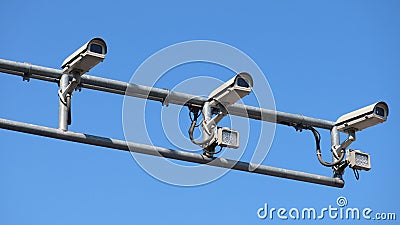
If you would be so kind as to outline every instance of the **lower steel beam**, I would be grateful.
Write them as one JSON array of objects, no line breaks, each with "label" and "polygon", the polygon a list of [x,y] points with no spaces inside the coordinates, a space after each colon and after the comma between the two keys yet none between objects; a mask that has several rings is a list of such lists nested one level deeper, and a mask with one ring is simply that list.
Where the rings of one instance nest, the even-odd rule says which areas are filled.
[{"label": "lower steel beam", "polygon": [[67,131],[15,121],[0,118],[0,128],[14,131],[36,135],[63,140],[121,150],[128,151],[161,157],[208,165],[217,167],[226,168],[265,175],[318,184],[341,188],[344,186],[344,181],[339,178],[334,178],[323,176],[297,171],[279,168],[263,165],[256,165],[245,162],[238,161],[222,158],[209,158],[203,155],[194,153],[170,149],[131,142],[86,134]]}]

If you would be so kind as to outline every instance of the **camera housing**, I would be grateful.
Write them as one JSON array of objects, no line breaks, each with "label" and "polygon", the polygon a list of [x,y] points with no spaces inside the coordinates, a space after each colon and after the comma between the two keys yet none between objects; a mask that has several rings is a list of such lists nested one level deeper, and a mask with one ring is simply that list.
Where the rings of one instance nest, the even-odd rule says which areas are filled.
[{"label": "camera housing", "polygon": [[63,73],[70,74],[75,73],[81,75],[87,72],[99,63],[103,61],[107,52],[107,46],[104,40],[100,38],[93,38],[64,60],[62,64]]},{"label": "camera housing", "polygon": [[233,104],[251,92],[253,87],[253,80],[250,74],[245,72],[241,72],[228,81],[223,84],[214,90],[209,96],[210,105],[215,106],[221,103],[225,107],[229,106]]},{"label": "camera housing", "polygon": [[335,126],[337,127],[338,131],[348,133],[349,130],[360,131],[364,129],[378,124],[386,121],[389,113],[389,109],[387,104],[385,102],[381,101],[351,112],[340,117],[338,119]]}]

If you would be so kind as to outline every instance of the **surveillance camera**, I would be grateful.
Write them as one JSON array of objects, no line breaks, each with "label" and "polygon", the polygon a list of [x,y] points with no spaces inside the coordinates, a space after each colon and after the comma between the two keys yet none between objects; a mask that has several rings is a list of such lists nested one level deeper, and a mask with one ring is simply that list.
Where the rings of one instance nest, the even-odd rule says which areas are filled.
[{"label": "surveillance camera", "polygon": [[87,72],[99,63],[103,61],[107,52],[107,48],[106,44],[104,40],[100,38],[93,38],[72,54],[62,63],[63,73],[70,74],[74,73],[78,73],[81,75]]},{"label": "surveillance camera", "polygon": [[215,106],[221,103],[225,107],[233,104],[245,96],[249,94],[252,90],[253,84],[253,80],[250,74],[243,72],[238,74],[234,77],[213,91],[209,96],[210,105]]},{"label": "surveillance camera", "polygon": [[338,118],[336,122],[336,126],[339,131],[347,133],[349,130],[360,131],[364,129],[378,124],[386,121],[389,111],[388,105],[384,102],[379,102],[373,104],[357,110],[344,115]]}]

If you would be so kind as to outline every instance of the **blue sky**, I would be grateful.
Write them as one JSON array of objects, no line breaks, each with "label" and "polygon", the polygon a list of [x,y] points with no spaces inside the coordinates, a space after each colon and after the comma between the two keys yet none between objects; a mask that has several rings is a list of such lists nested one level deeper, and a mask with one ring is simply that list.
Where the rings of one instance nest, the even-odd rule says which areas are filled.
[{"label": "blue sky", "polygon": [[[109,52],[105,61],[89,72],[94,75],[128,82],[139,65],[155,52],[170,45],[184,41],[203,39],[227,43],[247,53],[261,68],[270,84],[278,110],[335,121],[340,115],[380,100],[386,101],[391,109],[387,123],[360,132],[351,147],[369,152],[372,158],[372,171],[360,173],[361,179],[357,182],[349,169],[345,175],[346,186],[341,189],[234,171],[211,183],[195,187],[178,187],[158,181],[141,169],[129,153],[7,131],[0,129],[0,224],[232,224],[299,223],[346,224],[373,223],[377,221],[328,220],[260,220],[255,212],[266,203],[271,207],[314,207],[318,209],[336,204],[338,196],[346,196],[350,207],[371,208],[376,212],[396,212],[399,217],[398,170],[397,166],[400,155],[397,144],[400,115],[399,92],[400,26],[400,1],[265,1],[258,3],[223,1],[180,2],[176,1],[157,2],[149,1],[139,3],[116,1],[111,2],[89,1],[38,1],[34,2],[10,1],[1,3],[0,24],[0,58],[59,68],[63,60],[74,50],[92,37],[101,36],[108,42]],[[53,127],[57,126],[58,97],[56,84],[33,80],[28,83],[15,76],[0,74],[0,100],[1,104],[0,117]],[[73,96],[73,124],[69,130],[123,139],[122,120],[122,96],[87,90]],[[315,156],[313,136],[308,132],[297,133],[293,128],[278,125],[273,144],[264,164],[331,176],[331,171],[319,164]],[[191,77],[190,70],[194,75],[207,74],[226,81],[233,74],[221,68],[194,65],[190,67],[170,71],[156,86],[162,88],[171,88],[178,75]],[[321,130],[324,158],[328,159],[329,132]],[[174,147],[160,134],[153,143],[158,146]],[[157,119],[149,123],[149,129],[157,130]],[[255,105],[250,95],[244,102],[250,105]],[[190,121],[182,117],[183,128]],[[396,225],[395,220],[379,222]],[[158,118],[161,107],[153,113]]]}]

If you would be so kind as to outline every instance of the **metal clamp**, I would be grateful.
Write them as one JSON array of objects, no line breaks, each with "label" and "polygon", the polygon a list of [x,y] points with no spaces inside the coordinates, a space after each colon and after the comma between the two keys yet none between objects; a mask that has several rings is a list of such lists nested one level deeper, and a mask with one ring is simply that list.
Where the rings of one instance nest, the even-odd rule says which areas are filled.
[{"label": "metal clamp", "polygon": [[166,90],[168,92],[165,98],[163,98],[161,104],[162,102],[162,106],[164,106],[168,107],[169,106],[169,102],[168,99],[171,93],[172,92],[168,89],[164,88],[164,90]]},{"label": "metal clamp", "polygon": [[73,77],[72,81],[69,84],[65,89],[65,90],[60,89],[58,92],[60,99],[64,104],[67,104],[67,98],[68,96],[71,97],[73,92],[78,86],[80,83],[81,79],[81,75],[77,73],[75,73],[74,72]]},{"label": "metal clamp", "polygon": [[23,81],[25,81],[29,82],[30,80],[30,78],[32,74],[31,72],[32,64],[24,62],[26,63],[24,64],[28,64],[29,65],[28,70],[28,72],[24,72],[23,75]]}]

